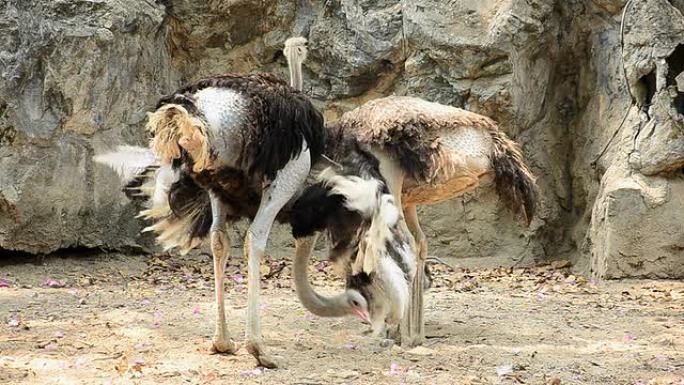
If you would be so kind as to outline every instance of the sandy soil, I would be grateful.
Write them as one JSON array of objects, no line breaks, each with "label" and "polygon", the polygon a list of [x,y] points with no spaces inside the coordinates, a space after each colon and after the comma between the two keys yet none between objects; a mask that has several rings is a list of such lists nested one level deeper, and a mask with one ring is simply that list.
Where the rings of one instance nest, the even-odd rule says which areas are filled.
[{"label": "sandy soil", "polygon": [[[273,351],[286,359],[286,369],[261,370],[243,348],[235,355],[212,355],[209,351],[214,315],[210,258],[204,255],[181,258],[82,255],[69,258],[56,257],[33,263],[17,263],[0,266],[0,287],[0,304],[0,383],[21,384],[500,384],[684,384],[684,283],[668,281],[636,281],[593,284],[573,275],[561,263],[530,269],[453,270],[436,264],[435,287],[426,294],[426,344],[408,351],[397,346],[382,347],[379,341],[363,337],[364,325],[354,319],[322,319],[307,314],[297,301],[291,286],[289,262],[266,261],[262,311],[264,338]],[[227,287],[229,327],[235,336],[243,336],[246,294],[241,258],[232,259]],[[311,267],[318,286],[333,292],[342,284],[327,277],[329,268],[323,263]]]}]

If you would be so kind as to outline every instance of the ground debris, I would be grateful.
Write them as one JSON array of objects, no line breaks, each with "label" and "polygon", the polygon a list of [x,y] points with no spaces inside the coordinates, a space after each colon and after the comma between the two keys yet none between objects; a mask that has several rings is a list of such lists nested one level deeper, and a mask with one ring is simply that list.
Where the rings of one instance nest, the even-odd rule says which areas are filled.
[{"label": "ground debris", "polygon": [[[243,348],[235,355],[208,355],[215,315],[212,259],[205,253],[181,257],[162,254],[152,257],[131,258],[131,262],[61,258],[38,270],[33,266],[5,266],[2,273],[12,284],[0,290],[0,351],[0,382],[17,383],[76,383],[111,384],[138,383],[175,384],[209,384],[230,383],[259,384],[436,384],[488,385],[493,384],[615,384],[680,385],[684,372],[684,327],[682,323],[684,283],[671,281],[634,281],[593,283],[572,271],[567,263],[532,267],[470,269],[430,263],[435,285],[426,292],[425,335],[434,337],[418,349],[384,348],[361,333],[368,327],[354,318],[332,319],[312,316],[303,309],[292,289],[292,260],[264,256],[262,274],[262,333],[269,348],[286,359],[287,369],[262,370]],[[238,342],[243,338],[247,277],[245,260],[233,255],[227,268],[225,291],[228,329]],[[343,280],[327,261],[313,261],[308,269],[315,288],[326,295],[343,290]],[[66,285],[60,289],[44,285],[46,276]]]}]

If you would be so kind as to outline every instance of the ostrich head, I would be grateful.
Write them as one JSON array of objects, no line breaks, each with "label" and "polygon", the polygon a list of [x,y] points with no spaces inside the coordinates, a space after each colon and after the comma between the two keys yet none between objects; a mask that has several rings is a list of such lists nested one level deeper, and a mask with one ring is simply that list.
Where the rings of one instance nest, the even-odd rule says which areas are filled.
[{"label": "ostrich head", "polygon": [[[152,133],[151,147],[164,164],[170,164],[173,160],[181,157],[181,149],[185,150],[190,156],[194,162],[193,171],[198,172],[209,168],[210,157],[209,144],[207,139],[205,122],[196,115],[190,112],[194,106],[191,101],[174,99],[174,103],[162,104],[154,113],[148,113],[148,122],[146,126],[147,130]],[[188,99],[177,94],[175,98]],[[175,102],[184,102],[185,106]]]},{"label": "ostrich head", "polygon": [[292,37],[285,41],[285,46],[283,52],[287,60],[290,73],[290,85],[295,89],[300,91],[303,90],[302,63],[306,60],[308,51],[306,46],[307,42],[307,39],[303,37]]},{"label": "ostrich head", "polygon": [[348,313],[356,316],[366,323],[371,323],[370,312],[368,302],[364,296],[358,290],[354,289],[347,289],[345,293],[346,299],[346,305],[348,308]]}]

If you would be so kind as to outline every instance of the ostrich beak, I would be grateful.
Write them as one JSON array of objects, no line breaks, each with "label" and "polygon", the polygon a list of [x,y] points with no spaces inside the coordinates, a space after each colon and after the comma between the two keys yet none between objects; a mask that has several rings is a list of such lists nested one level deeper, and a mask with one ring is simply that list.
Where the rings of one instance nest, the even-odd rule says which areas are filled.
[{"label": "ostrich beak", "polygon": [[357,308],[352,308],[353,313],[366,323],[371,324],[368,313],[361,310]]}]

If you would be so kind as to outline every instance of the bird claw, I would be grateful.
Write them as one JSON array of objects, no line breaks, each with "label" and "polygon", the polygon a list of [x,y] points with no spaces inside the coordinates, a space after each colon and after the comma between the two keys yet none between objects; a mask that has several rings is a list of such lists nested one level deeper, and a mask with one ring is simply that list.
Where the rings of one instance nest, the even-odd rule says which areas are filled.
[{"label": "bird claw", "polygon": [[217,339],[213,339],[212,344],[211,350],[213,354],[235,354],[240,348],[239,344],[229,339],[225,341],[222,341]]},{"label": "bird claw", "polygon": [[267,353],[265,348],[263,347],[261,343],[247,342],[246,347],[247,351],[253,356],[254,356],[260,366],[270,369],[283,368],[284,364],[282,357],[277,356]]}]

